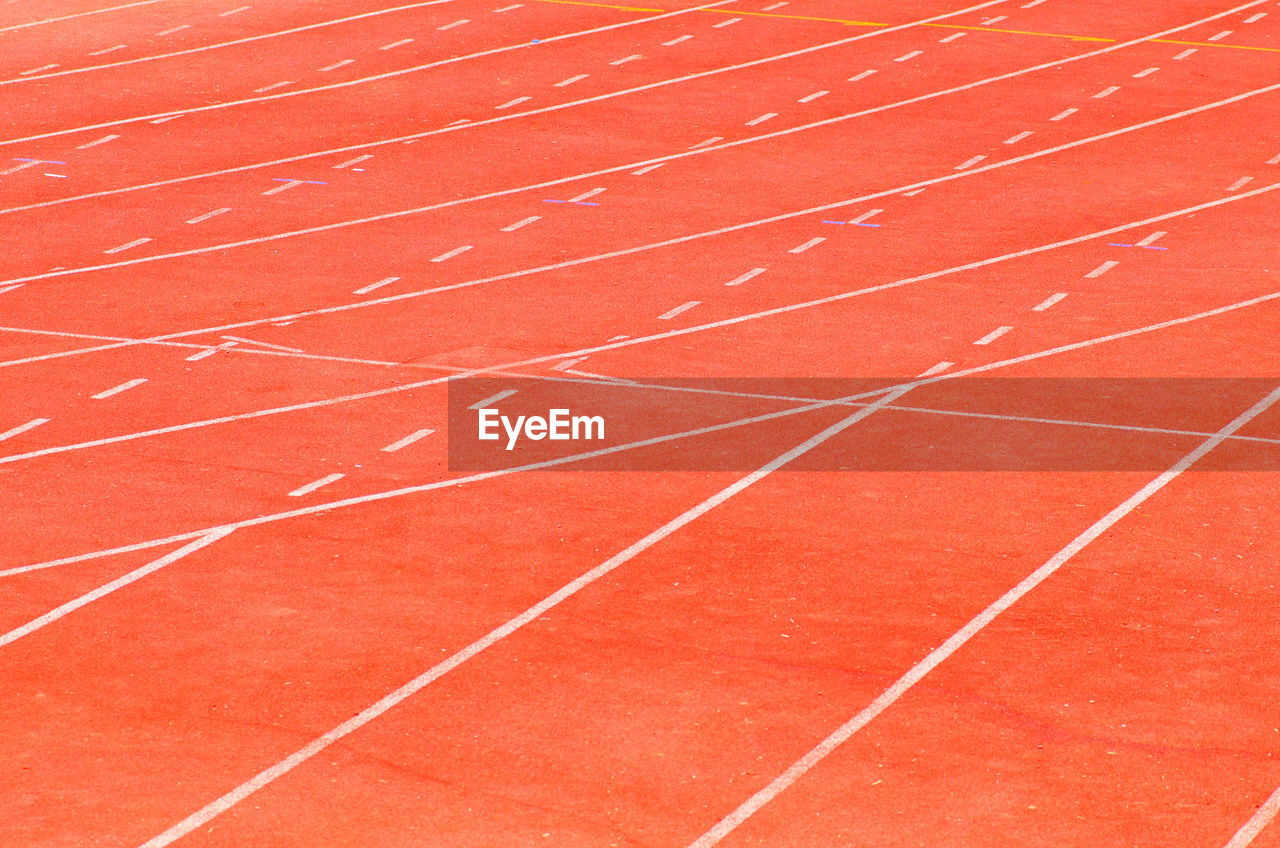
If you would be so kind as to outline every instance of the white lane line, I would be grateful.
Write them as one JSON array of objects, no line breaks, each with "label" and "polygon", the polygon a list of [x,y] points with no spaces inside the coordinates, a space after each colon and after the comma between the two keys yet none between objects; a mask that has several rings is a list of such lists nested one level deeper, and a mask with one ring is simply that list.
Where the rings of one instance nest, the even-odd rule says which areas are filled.
[{"label": "white lane line", "polygon": [[229,340],[235,343],[241,343],[268,348],[276,350],[294,353],[304,353],[301,349],[261,341],[247,338],[230,335],[223,335],[222,338]]},{"label": "white lane line", "polygon": [[91,398],[99,400],[106,399],[123,392],[148,382],[146,378],[135,378],[91,396]]},{"label": "white lane line", "polygon": [[262,93],[286,86],[295,84],[296,81],[291,81],[285,80],[283,81],[279,81],[254,90],[254,93]]},{"label": "white lane line", "polygon": [[815,237],[789,250],[788,253],[797,254],[802,253],[826,240],[826,237]]},{"label": "white lane line", "polygon": [[378,49],[384,51],[393,49],[413,42],[414,38],[406,38],[391,43],[380,46]]},{"label": "white lane line", "polygon": [[1056,293],[1047,298],[1033,308],[1033,311],[1043,312],[1060,302],[1068,296],[1068,293]]},{"label": "white lane line", "polygon": [[1002,142],[1007,145],[1012,145],[1034,134],[1030,130],[1020,132]]},{"label": "white lane line", "polygon": [[773,118],[778,116],[778,113],[766,113],[745,123],[746,126],[755,126]]},{"label": "white lane line", "polygon": [[74,149],[87,149],[115,140],[121,136],[117,134],[107,134],[97,139],[78,146]]},{"label": "white lane line", "polygon": [[319,72],[324,72],[331,71],[352,63],[356,60],[348,58],[348,59],[341,60],[325,67],[319,68]]},{"label": "white lane line", "polygon": [[1280,164],[1280,154],[1279,154],[1268,160],[1266,164],[1273,165]]},{"label": "white lane line", "polygon": [[468,245],[464,245],[432,258],[430,261],[434,263],[437,262],[442,262],[470,250],[474,246]]},{"label": "white lane line", "polygon": [[52,419],[42,418],[36,418],[26,423],[13,428],[0,434],[0,441],[4,441],[33,429],[49,422]]},{"label": "white lane line", "polygon": [[298,180],[281,180],[281,184],[260,193],[264,196],[274,195],[296,187],[303,184],[306,181]]},{"label": "white lane line", "polygon": [[377,289],[392,283],[398,281],[402,278],[397,276],[394,276],[381,279],[358,289],[352,293],[362,295],[367,294]]},{"label": "white lane line", "polygon": [[764,787],[751,796],[709,830],[690,844],[688,848],[712,848],[763,807],[800,779],[855,734],[900,699],[934,669],[974,638],[998,617],[1051,576],[1081,551],[1165,487],[1234,433],[1280,400],[1280,389],[1276,389],[1092,525],[1038,568],[972,619],[917,663],[872,701]]},{"label": "white lane line", "polygon": [[190,362],[199,361],[214,355],[217,351],[226,349],[237,346],[238,342],[234,341],[230,341],[205,349],[185,358],[185,360]]},{"label": "white lane line", "polygon": [[1149,67],[1135,74],[1131,77],[1136,79],[1145,77],[1158,72],[1161,68],[1152,66],[1154,67]]},{"label": "white lane line", "polygon": [[1135,243],[1135,246],[1144,247],[1151,245],[1168,233],[1164,231],[1156,231],[1147,236]]},{"label": "white lane line", "polygon": [[524,3],[517,3],[493,10],[493,13],[503,13],[524,7]]},{"label": "white lane line", "polygon": [[87,55],[94,56],[98,56],[117,51],[122,49],[126,49],[127,45],[123,44],[119,44],[114,46],[96,51],[91,52]]},{"label": "white lane line", "polygon": [[518,390],[513,389],[509,389],[497,393],[487,398],[470,405],[468,408],[474,410],[478,410],[487,408],[498,402],[516,394]]},{"label": "white lane line", "polygon": [[495,107],[496,110],[503,110],[528,101],[532,100],[532,96],[520,96]]},{"label": "white lane line", "polygon": [[1007,19],[1008,15],[1000,15],[983,20],[983,26],[992,26]]},{"label": "white lane line", "polygon": [[661,162],[655,164],[646,166],[630,172],[631,174],[636,176],[643,175],[662,167],[667,163]]},{"label": "white lane line", "polygon": [[848,82],[856,82],[871,76],[878,72],[874,69],[867,69],[847,79]]},{"label": "white lane line", "polygon": [[1196,53],[1198,49],[1194,48],[1188,48],[1173,56],[1173,60],[1182,60]]},{"label": "white lane line", "polygon": [[778,2],[770,5],[763,8],[762,11],[772,11],[786,6],[788,3],[784,1],[782,2]]},{"label": "white lane line", "polygon": [[7,175],[42,164],[42,160],[31,159],[4,170],[0,170],[0,175]]},{"label": "white lane line", "polygon": [[968,33],[962,32],[958,32],[947,36],[939,40],[939,43],[949,43],[965,36]]},{"label": "white lane line", "polygon": [[1110,86],[1102,90],[1092,96],[1095,99],[1101,99],[1109,96],[1121,88],[1118,86]]},{"label": "white lane line", "polygon": [[383,452],[395,452],[416,442],[435,432],[433,429],[422,429],[410,434],[399,440],[380,449]]},{"label": "white lane line", "polygon": [[186,29],[188,29],[192,26],[189,24],[183,24],[154,34],[157,36],[167,36]]},{"label": "white lane line", "polygon": [[1253,180],[1253,176],[1245,176],[1237,180],[1227,187],[1226,191],[1235,191],[1241,188]]},{"label": "white lane line", "polygon": [[1060,121],[1079,111],[1074,107],[1070,107],[1055,115],[1048,120],[1053,121]]},{"label": "white lane line", "polygon": [[662,42],[662,46],[673,46],[690,39],[694,36],[686,34],[666,42]]},{"label": "white lane line", "polygon": [[373,158],[373,154],[366,154],[342,162],[333,166],[334,169],[344,169],[356,164],[366,161]]},{"label": "white lane line", "polygon": [[541,219],[542,216],[533,215],[500,229],[503,232],[513,232],[536,221]]},{"label": "white lane line", "polygon": [[310,493],[339,480],[346,476],[341,473],[333,473],[288,492],[288,497],[300,497]]},{"label": "white lane line", "polygon": [[224,207],[209,212],[185,221],[186,224],[197,224],[216,216],[232,210],[230,207]]},{"label": "white lane line", "polygon": [[20,72],[20,76],[35,74],[60,67],[58,63],[53,63]]},{"label": "white lane line", "polygon": [[219,13],[219,16],[226,17],[234,15],[248,10],[253,7],[246,5],[240,7]]},{"label": "white lane line", "polygon": [[0,294],[1,294],[23,287],[24,284],[21,283],[0,287]]},{"label": "white lane line", "polygon": [[658,320],[670,320],[687,311],[699,305],[702,301],[689,301],[668,311],[658,316]]},{"label": "white lane line", "polygon": [[953,170],[965,170],[981,162],[987,158],[985,155],[977,155],[956,166]]},{"label": "white lane line", "polygon": [[566,359],[551,366],[550,370],[559,371],[568,371],[581,362],[585,361],[590,357],[578,357],[576,358]]},{"label": "white lane line", "polygon": [[850,220],[850,224],[860,224],[883,212],[883,209],[872,209]]},{"label": "white lane line", "polygon": [[1030,0],[1032,1],[1022,5],[1020,8],[1025,9],[1029,9],[1041,4],[1046,0]]},{"label": "white lane line", "polygon": [[903,62],[908,61],[916,56],[923,55],[923,51],[919,50],[915,50],[894,59],[895,62]]},{"label": "white lane line", "polygon": [[1257,810],[1254,814],[1236,833],[1223,848],[1248,848],[1262,831],[1275,819],[1280,810],[1280,788],[1277,788]]},{"label": "white lane line", "polygon": [[820,98],[830,93],[828,90],[820,90],[801,98],[796,102],[803,103],[808,103]]},{"label": "white lane line", "polygon": [[944,372],[954,366],[955,362],[946,361],[942,361],[917,375],[918,378],[930,377]]},{"label": "white lane line", "polygon": [[692,150],[697,149],[723,141],[725,137],[717,137],[719,136],[706,139],[690,146],[686,149]]},{"label": "white lane line", "polygon": [[609,62],[610,65],[620,65],[643,58],[642,54],[634,54]]},{"label": "white lane line", "polygon": [[1232,34],[1233,31],[1229,30],[1225,30],[1218,33],[1212,36],[1208,37],[1208,41],[1216,42]]},{"label": "white lane line", "polygon": [[1108,260],[1083,276],[1087,278],[1098,278],[1113,268],[1121,264],[1117,261]]},{"label": "white lane line", "polygon": [[45,172],[44,176],[48,177],[59,178],[67,178],[67,175]]},{"label": "white lane line", "polygon": [[554,84],[557,87],[564,87],[581,80],[588,78],[589,74],[579,74],[572,76]]},{"label": "white lane line", "polygon": [[1268,13],[1256,13],[1243,21],[1243,23],[1249,24],[1250,23],[1254,23],[1266,17]]},{"label": "white lane line", "polygon": [[469,23],[470,19],[461,19],[451,23],[436,28],[441,31],[447,30]]},{"label": "white lane line", "polygon": [[722,28],[734,24],[743,20],[742,18],[732,18],[713,25],[713,28]]},{"label": "white lane line", "polygon": [[984,346],[989,344],[1012,330],[1013,326],[1001,326],[979,339],[973,342],[974,345]]},{"label": "white lane line", "polygon": [[605,192],[606,188],[594,188],[581,194],[569,199],[571,203],[581,202]]},{"label": "white lane line", "polygon": [[103,251],[104,254],[115,254],[149,242],[153,239],[147,237],[143,237],[129,242]]},{"label": "white lane line", "polygon": [[229,535],[234,528],[217,528],[199,537],[195,540],[168,554],[72,600],[0,636],[0,647],[6,646],[64,617],[74,611],[169,565]]},{"label": "white lane line", "polygon": [[733,279],[725,284],[727,286],[736,286],[746,282],[758,275],[764,273],[768,268],[757,267]]}]

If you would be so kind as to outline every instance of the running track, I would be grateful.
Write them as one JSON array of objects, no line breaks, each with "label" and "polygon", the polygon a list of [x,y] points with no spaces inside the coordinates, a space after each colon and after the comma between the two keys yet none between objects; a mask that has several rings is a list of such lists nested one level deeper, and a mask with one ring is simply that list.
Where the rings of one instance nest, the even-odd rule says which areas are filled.
[{"label": "running track", "polygon": [[[1280,535],[1274,457],[1280,432],[1276,214],[1280,214],[1280,3],[1196,0],[1162,3],[735,0],[632,5],[559,1],[311,2],[30,0],[0,4],[0,486],[1,844],[17,846],[1193,846],[1280,847],[1280,664],[1275,655]],[[669,378],[870,378],[891,389],[791,396],[690,394],[691,435],[657,416],[637,423],[614,455],[637,469],[516,467],[481,475],[448,467],[448,384],[470,374],[613,392],[656,398]],[[1052,396],[955,400],[963,378],[1257,378],[1232,394],[1111,410]],[[921,432],[971,470],[997,445],[1061,433],[1067,421],[1086,470],[832,471],[853,448],[902,459]],[[673,451],[708,443],[747,470],[662,471]],[[1151,470],[1104,470],[1111,452],[1138,445]],[[1232,458],[1255,459],[1252,471],[1197,471]]]}]

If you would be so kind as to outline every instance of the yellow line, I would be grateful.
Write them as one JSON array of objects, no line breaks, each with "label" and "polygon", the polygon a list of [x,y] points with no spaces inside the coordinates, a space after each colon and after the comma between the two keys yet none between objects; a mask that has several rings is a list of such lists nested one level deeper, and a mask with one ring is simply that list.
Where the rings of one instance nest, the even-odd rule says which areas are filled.
[{"label": "yellow line", "polygon": [[836,23],[853,26],[880,27],[887,27],[892,25],[885,23],[881,23],[828,18],[755,12],[747,12],[739,10],[714,8],[701,10],[707,12],[718,13],[739,16],[748,16],[798,20]]},{"label": "yellow line", "polygon": [[967,26],[936,23],[926,23],[921,26],[938,28],[1003,33],[1067,39],[1077,41],[1114,42],[1117,39],[1030,31],[1024,31],[976,26]]},{"label": "yellow line", "polygon": [[1161,43],[1203,47],[1214,47],[1256,51],[1273,52],[1280,52],[1280,48],[1273,48],[1254,46],[1227,44],[1216,42],[1196,42],[1182,41],[1167,39],[1152,39],[1152,43]]},{"label": "yellow line", "polygon": [[624,11],[645,12],[667,12],[671,10],[663,9],[621,6],[601,3],[585,2],[578,0],[538,0],[538,2],[542,2],[572,5],[601,7]]}]

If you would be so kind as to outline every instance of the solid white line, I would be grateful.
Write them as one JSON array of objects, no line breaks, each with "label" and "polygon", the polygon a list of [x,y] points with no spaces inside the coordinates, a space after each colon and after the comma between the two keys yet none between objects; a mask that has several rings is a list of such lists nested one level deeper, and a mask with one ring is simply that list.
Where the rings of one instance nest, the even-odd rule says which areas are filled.
[{"label": "solid white line", "polygon": [[133,583],[229,535],[234,528],[219,528],[208,532],[191,542],[166,555],[74,599],[0,636],[0,647],[6,646],[117,590]]},{"label": "solid white line", "polygon": [[1067,297],[1069,293],[1057,293],[1047,298],[1033,308],[1033,311],[1042,312],[1047,310]]},{"label": "solid white line", "polygon": [[191,24],[182,24],[167,30],[155,33],[156,36],[166,36],[190,28]]},{"label": "solid white line", "polygon": [[662,42],[662,46],[673,46],[683,42],[692,38],[694,36],[686,34],[666,42]]},{"label": "solid white line", "polygon": [[226,349],[237,345],[236,341],[230,341],[216,346],[205,349],[185,358],[185,361],[193,362],[202,360],[213,355],[219,350]]},{"label": "solid white line", "polygon": [[690,301],[674,308],[663,314],[658,316],[658,320],[670,320],[687,311],[699,305],[702,301]]},{"label": "solid white line", "polygon": [[107,142],[111,141],[120,137],[118,134],[107,134],[93,141],[77,146],[76,149],[88,149]]},{"label": "solid white line", "polygon": [[261,93],[290,85],[295,84],[295,81],[290,81],[286,80],[273,83],[268,85],[254,90],[257,93]]},{"label": "solid white line", "polygon": [[1012,145],[1034,134],[1029,130],[1020,132],[1002,142],[1007,145]]},{"label": "solid white line", "polygon": [[300,497],[310,493],[339,480],[346,476],[341,473],[333,473],[293,490],[287,494],[291,497]]},{"label": "solid white line", "polygon": [[501,229],[502,232],[511,232],[519,229],[529,224],[541,219],[542,216],[534,215],[521,220]]},{"label": "solid white line", "polygon": [[1070,107],[1048,119],[1051,121],[1058,121],[1062,120],[1078,111],[1076,107]]},{"label": "solid white line", "polygon": [[229,335],[223,335],[222,338],[235,342],[295,353],[304,353],[301,349],[240,337]]},{"label": "solid white line", "polygon": [[713,25],[713,28],[719,28],[726,27],[730,25],[734,24],[744,19],[741,18],[731,18]]},{"label": "solid white line", "polygon": [[421,429],[391,444],[381,448],[381,452],[395,452],[435,432],[433,429]]},{"label": "solid white line", "polygon": [[237,14],[252,8],[251,6],[247,5],[219,13],[219,16],[225,17]]},{"label": "solid white line", "polygon": [[541,617],[550,610],[747,488],[829,440],[898,398],[903,392],[886,394],[881,401],[859,410],[733,483],[660,527],[487,634],[309,743],[144,844],[139,848],[163,848],[204,825],[262,788],[372,721],[463,663]]},{"label": "solid white line", "polygon": [[497,393],[487,398],[470,405],[468,408],[474,410],[484,409],[517,393],[518,390],[512,389],[508,389]]},{"label": "solid white line", "polygon": [[802,103],[807,103],[822,97],[830,93],[828,90],[820,90],[799,99],[797,102]]},{"label": "solid white line", "polygon": [[577,74],[554,84],[557,87],[563,87],[586,78],[588,78],[589,74]]},{"label": "solid white line", "polygon": [[977,155],[955,167],[954,170],[965,170],[981,162],[987,158],[985,155]]},{"label": "solid white line", "polygon": [[1197,48],[1190,48],[1182,51],[1172,58],[1176,60],[1181,60],[1186,58],[1192,55],[1197,52]]},{"label": "solid white line", "polygon": [[115,254],[149,242],[153,239],[147,237],[143,237],[121,245],[103,251],[104,254]]},{"label": "solid white line", "polygon": [[1115,92],[1120,90],[1120,86],[1110,86],[1100,91],[1093,96],[1094,99],[1099,99],[1107,97]]},{"label": "solid white line", "polygon": [[231,207],[223,207],[185,221],[188,224],[195,224],[200,223],[213,217],[222,214],[226,212],[231,211]]},{"label": "solid white line", "polygon": [[1133,75],[1133,78],[1143,78],[1159,71],[1160,67],[1150,67]]},{"label": "solid white line", "polygon": [[778,113],[766,113],[758,117],[746,122],[745,126],[755,126],[773,118],[778,116]]},{"label": "solid white line", "polygon": [[405,38],[379,47],[378,49],[383,51],[393,49],[413,42],[414,38]]},{"label": "solid white line", "polygon": [[147,382],[147,378],[137,378],[125,382],[116,386],[91,396],[92,399],[102,400],[143,384]]},{"label": "solid white line", "polygon": [[1246,176],[1239,179],[1226,188],[1227,191],[1235,191],[1244,186],[1253,180],[1253,176]]},{"label": "solid white line", "polygon": [[915,50],[894,59],[895,62],[905,62],[919,55],[923,55],[923,51],[919,50]]},{"label": "solid white line", "polygon": [[987,345],[1004,335],[1014,328],[1011,326],[1001,326],[979,339],[972,343],[975,345]]},{"label": "solid white line", "polygon": [[1276,389],[1092,525],[1042,565],[972,619],[915,665],[864,708],[834,731],[772,781],[754,794],[700,837],[689,844],[689,848],[712,848],[759,810],[800,779],[856,733],[895,703],[933,670],[981,632],[999,616],[1056,572],[1090,544],[1178,477],[1227,438],[1280,400],[1280,389]]},{"label": "solid white line", "polygon": [[736,286],[746,282],[758,275],[765,272],[766,268],[759,267],[753,269],[726,283],[725,286]]},{"label": "solid white line", "polygon": [[663,162],[660,162],[655,164],[640,168],[631,172],[631,174],[637,176],[646,174],[661,167],[667,163]]},{"label": "solid white line", "polygon": [[872,209],[850,220],[850,224],[860,224],[883,212],[883,209]]},{"label": "solid white line", "polygon": [[91,52],[87,55],[94,56],[102,55],[123,49],[127,49],[127,45],[123,44],[119,44],[115,46]]},{"label": "solid white line", "polygon": [[53,63],[20,72],[20,75],[25,76],[38,73],[56,68],[60,66],[58,63]]},{"label": "solid white line", "polygon": [[643,56],[639,54],[634,54],[609,62],[610,65],[621,65],[625,63],[643,58]]},{"label": "solid white line", "polygon": [[1280,787],[1265,801],[1224,847],[1225,848],[1248,848],[1256,838],[1276,817],[1280,810]]},{"label": "solid white line", "polygon": [[939,43],[949,43],[967,35],[965,32],[958,32],[947,36],[939,40]]},{"label": "solid white line", "polygon": [[438,27],[437,30],[442,31],[451,29],[465,24],[471,21],[468,19],[460,19],[460,20]]},{"label": "solid white line", "polygon": [[788,253],[796,254],[804,252],[812,247],[825,241],[826,237],[815,237],[789,250]]},{"label": "solid white line", "polygon": [[878,72],[874,69],[869,69],[863,71],[848,79],[847,81],[853,82],[860,81]]},{"label": "solid white line", "polygon": [[605,192],[606,188],[594,188],[581,194],[569,199],[569,202],[581,202]]},{"label": "solid white line", "polygon": [[1167,232],[1161,231],[1156,231],[1145,237],[1141,240],[1135,243],[1135,246],[1142,247],[1149,246],[1167,234]]},{"label": "solid white line", "polygon": [[506,109],[524,102],[532,100],[532,96],[520,96],[495,107],[496,110],[501,110]]},{"label": "solid white line", "polygon": [[26,423],[13,428],[0,434],[0,441],[4,441],[33,429],[48,422],[52,419],[42,418],[36,418]]},{"label": "solid white line", "polygon": [[373,158],[373,154],[365,154],[342,162],[333,166],[334,169],[344,169],[356,164],[366,161]]},{"label": "solid white line", "polygon": [[432,262],[442,262],[467,251],[474,247],[470,245],[464,245],[437,256],[430,260]]},{"label": "solid white line", "polygon": [[692,150],[697,149],[723,141],[723,137],[715,136],[701,141],[690,146],[686,149]]},{"label": "solid white line", "polygon": [[353,293],[363,295],[389,284],[397,281],[402,278],[396,276],[392,277],[387,277],[353,291]]},{"label": "solid white line", "polygon": [[1111,269],[1121,264],[1117,261],[1107,260],[1091,271],[1084,275],[1087,278],[1097,278],[1101,276]]},{"label": "solid white line", "polygon": [[920,378],[933,376],[944,372],[956,364],[949,361],[942,361],[917,375]]},{"label": "solid white line", "polygon": [[1206,40],[1211,41],[1218,41],[1224,38],[1229,35],[1231,35],[1233,31],[1229,30],[1225,30],[1211,36]]},{"label": "solid white line", "polygon": [[349,64],[354,63],[355,59],[345,59],[319,69],[320,72],[327,72]]}]

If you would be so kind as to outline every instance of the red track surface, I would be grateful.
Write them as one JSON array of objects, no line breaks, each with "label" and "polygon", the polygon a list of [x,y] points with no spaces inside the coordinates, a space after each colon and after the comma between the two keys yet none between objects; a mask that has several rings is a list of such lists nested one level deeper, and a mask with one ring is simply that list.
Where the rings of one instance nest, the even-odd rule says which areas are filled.
[{"label": "red track surface", "polygon": [[[1276,471],[1198,472],[1183,459],[1247,458],[1280,440],[1276,214],[1280,213],[1280,7],[1268,2],[993,2],[968,10],[938,1],[738,0],[707,9],[556,2],[282,3],[33,1],[0,5],[0,499],[0,591],[0,845],[9,846],[1032,846],[1279,847],[1280,662],[1276,656],[1280,539]],[[853,444],[891,457],[939,398],[920,386],[893,402],[917,411],[829,405],[700,439],[753,457],[759,472],[517,471],[477,479],[447,466],[447,383],[462,373],[572,379],[884,377],[904,385],[931,374],[1063,378],[1260,377],[1253,395],[1206,400],[1175,423],[1132,409],[1090,423],[1187,431],[1149,436],[1160,461],[1154,471],[830,471]],[[958,462],[983,458],[1008,424],[990,416],[938,427]],[[711,425],[803,403],[712,398],[698,414]],[[993,413],[1073,419],[1073,408],[1024,398]],[[1119,433],[1097,428],[1079,450],[1106,452]],[[646,419],[635,439],[681,429]],[[635,451],[650,465],[682,444]],[[773,461],[803,443],[803,460]]]}]

